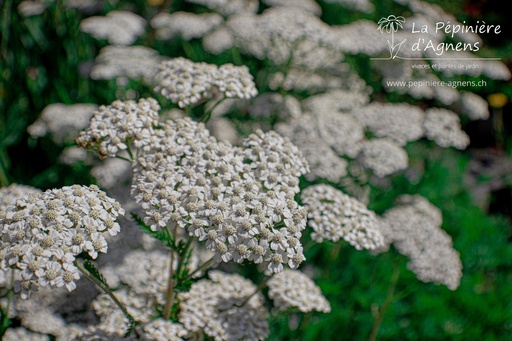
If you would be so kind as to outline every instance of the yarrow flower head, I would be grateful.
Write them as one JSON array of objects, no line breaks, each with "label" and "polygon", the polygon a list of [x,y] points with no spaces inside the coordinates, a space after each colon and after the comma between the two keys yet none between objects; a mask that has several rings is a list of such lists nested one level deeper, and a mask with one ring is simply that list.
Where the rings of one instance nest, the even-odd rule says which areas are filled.
[{"label": "yarrow flower head", "polygon": [[182,57],[163,62],[160,66],[160,71],[156,77],[159,84],[155,87],[155,91],[159,92],[164,96],[182,108],[191,104],[195,104],[205,99],[212,98],[219,93],[228,98],[241,98],[248,99],[257,95],[257,90],[254,83],[253,78],[246,66],[235,66],[231,64],[227,64],[217,67],[216,65],[204,63],[195,63]]},{"label": "yarrow flower head", "polygon": [[297,308],[302,312],[320,311],[326,313],[330,312],[331,308],[329,303],[322,293],[320,289],[311,279],[301,272],[297,270],[291,270],[287,269],[280,273],[275,275],[268,281],[267,285],[269,289],[268,295],[273,300],[274,304],[279,310],[284,311],[290,308]]},{"label": "yarrow flower head", "polygon": [[235,261],[240,264],[246,260],[267,266],[271,272],[281,272],[285,263],[294,269],[305,259],[300,242],[301,232],[306,226],[306,211],[294,200],[294,196],[299,190],[299,177],[307,171],[307,163],[296,147],[273,131],[266,133],[258,131],[245,141],[245,149],[234,147],[227,143],[219,142],[209,134],[203,125],[186,118],[167,122],[159,129],[146,147],[139,151],[139,156],[133,164],[134,175],[132,185],[132,195],[145,211],[144,222],[154,230],[166,227],[185,229],[189,235],[204,241],[207,249],[214,252],[217,262]]},{"label": "yarrow flower head", "polygon": [[113,236],[121,230],[116,220],[119,215],[123,215],[124,211],[116,200],[110,198],[95,185],[87,186],[74,185],[26,196],[0,211],[0,226],[2,237],[0,245],[0,269],[14,268],[21,271],[21,280],[15,284],[22,298],[28,298],[32,291],[37,291],[39,286],[65,287],[70,291],[76,288],[75,281],[79,279],[78,270],[73,263],[75,256],[86,251],[94,260],[100,252],[105,253],[108,246],[104,236],[107,233]]},{"label": "yarrow flower head", "polygon": [[28,195],[41,192],[41,190],[31,186],[19,184],[12,184],[8,186],[0,188],[0,210],[5,210],[9,206],[15,204],[16,200],[20,199],[25,196]]},{"label": "yarrow flower head", "polygon": [[462,265],[459,253],[452,247],[452,239],[445,231],[441,229],[442,219],[441,211],[421,196],[412,196],[404,195],[398,199],[399,205],[385,212],[382,222],[383,231],[385,236],[386,244],[392,244],[400,253],[409,257],[408,268],[415,273],[418,279],[424,282],[432,282],[444,284],[453,291],[459,286],[462,275]]},{"label": "yarrow flower head", "polygon": [[313,229],[312,237],[316,242],[321,242],[325,239],[335,242],[342,238],[359,250],[364,249],[374,249],[384,245],[384,240],[383,236],[379,229],[375,213],[367,209],[363,204],[329,185],[320,185],[308,186],[301,194],[301,198],[308,212],[309,224]]},{"label": "yarrow flower head", "polygon": [[265,340],[269,335],[269,328],[267,319],[269,315],[264,306],[264,300],[261,293],[255,293],[257,288],[252,282],[237,274],[229,274],[218,271],[210,271],[209,275],[210,279],[204,279],[193,284],[189,292],[178,293],[180,304],[179,322],[188,330],[194,332],[202,331],[207,335],[217,341],[226,340]]},{"label": "yarrow flower head", "polygon": [[76,140],[79,147],[96,150],[101,158],[112,157],[118,155],[123,151],[127,151],[131,142],[138,148],[146,144],[153,132],[154,128],[158,123],[158,111],[160,107],[157,101],[151,98],[146,99],[141,99],[137,102],[133,101],[123,101],[117,100],[108,106],[101,106],[98,111],[95,111],[86,130],[81,132]]}]

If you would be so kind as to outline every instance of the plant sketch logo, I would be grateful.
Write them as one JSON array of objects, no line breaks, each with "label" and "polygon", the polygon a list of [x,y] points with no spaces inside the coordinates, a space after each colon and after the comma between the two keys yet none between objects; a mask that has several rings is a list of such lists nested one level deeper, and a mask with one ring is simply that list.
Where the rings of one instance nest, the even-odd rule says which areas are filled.
[{"label": "plant sketch logo", "polygon": [[391,33],[391,42],[387,40],[390,53],[390,59],[395,59],[402,45],[406,40],[405,38],[401,43],[394,44],[394,34],[399,28],[403,28],[403,24],[405,23],[405,18],[401,16],[389,15],[388,17],[384,17],[379,20],[378,25],[378,30],[382,32],[386,31],[387,33]]},{"label": "plant sketch logo", "polygon": [[[406,39],[395,43],[395,33],[400,29],[404,29],[404,25],[406,20],[403,16],[389,15],[386,17],[382,17],[378,22],[377,30],[391,38],[387,40],[390,56],[379,58],[370,58],[373,60],[388,60],[392,59],[415,60],[498,60],[502,58],[469,56],[463,52],[472,53],[480,50],[482,42],[468,37],[463,37],[466,33],[467,35],[476,34],[501,34],[501,29],[500,25],[488,24],[484,21],[478,21],[469,25],[465,22],[440,21],[419,25],[413,21],[407,25],[407,30],[410,30],[406,36],[412,39],[409,44],[403,44],[408,40]],[[433,38],[440,35],[445,36],[449,40]],[[410,49],[409,53],[403,53],[405,49]],[[461,52],[460,57],[453,54],[454,53]],[[400,51],[402,51],[402,56],[398,56]],[[416,54],[417,57],[411,57]]]}]

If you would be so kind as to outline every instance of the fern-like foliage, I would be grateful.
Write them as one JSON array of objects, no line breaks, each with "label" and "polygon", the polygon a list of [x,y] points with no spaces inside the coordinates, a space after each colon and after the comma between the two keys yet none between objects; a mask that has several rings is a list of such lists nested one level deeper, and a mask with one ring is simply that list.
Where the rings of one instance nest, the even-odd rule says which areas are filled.
[{"label": "fern-like foliage", "polygon": [[131,215],[132,218],[137,224],[143,232],[157,239],[162,242],[165,246],[170,247],[172,250],[174,247],[174,243],[171,239],[172,237],[167,234],[166,231],[161,230],[155,231],[152,230],[148,225],[144,223],[143,219],[137,215],[138,214],[132,212]]}]

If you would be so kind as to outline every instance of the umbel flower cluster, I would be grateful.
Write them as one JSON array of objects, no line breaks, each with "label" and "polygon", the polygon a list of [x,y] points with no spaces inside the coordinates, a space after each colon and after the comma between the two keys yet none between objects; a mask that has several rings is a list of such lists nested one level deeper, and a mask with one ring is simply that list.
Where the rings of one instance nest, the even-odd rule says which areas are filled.
[{"label": "umbel flower cluster", "polygon": [[311,236],[316,242],[321,242],[325,239],[335,242],[342,238],[348,242],[358,250],[365,249],[371,250],[384,245],[384,238],[380,231],[375,213],[367,209],[365,205],[336,189],[328,185],[321,184],[307,187],[301,194],[301,198],[308,212],[309,224],[314,230]]},{"label": "umbel flower cluster", "polygon": [[21,278],[16,284],[16,288],[20,293],[22,298],[28,298],[31,292],[38,290],[39,286],[65,287],[70,291],[76,288],[75,281],[79,279],[78,270],[74,264],[75,257],[85,251],[94,260],[100,252],[105,253],[108,246],[104,234],[114,236],[121,230],[116,218],[124,213],[118,202],[108,196],[96,186],[73,186],[27,195],[0,211],[0,225],[2,237],[0,248],[0,269],[5,270],[10,268],[20,270]]},{"label": "umbel flower cluster", "polygon": [[[248,137],[241,148],[216,140],[202,124],[188,119],[168,120],[157,129],[152,127],[156,124],[153,108],[157,107],[153,99],[139,100],[139,105],[117,101],[113,105],[104,107],[94,114],[89,127],[79,137],[77,141],[81,146],[98,150],[100,156],[115,155],[120,150],[129,150],[128,146],[131,140],[135,149],[133,167],[132,196],[145,212],[144,222],[153,230],[164,229],[185,229],[189,235],[204,241],[207,249],[213,251],[217,262],[235,261],[240,264],[246,260],[267,266],[271,272],[281,272],[285,263],[295,269],[304,259],[303,250],[300,242],[301,232],[306,226],[307,211],[293,199],[299,191],[299,177],[308,171],[307,163],[298,149],[286,139],[271,131],[266,133],[258,131]],[[129,119],[110,119],[122,115],[123,109]]]},{"label": "umbel flower cluster", "polygon": [[160,71],[156,76],[158,84],[155,88],[155,91],[159,92],[182,108],[219,95],[229,98],[235,98],[248,99],[254,97],[258,93],[253,81],[253,78],[246,66],[235,66],[231,64],[227,64],[217,67],[216,65],[204,63],[195,63],[185,58],[180,57],[169,60],[160,64]]}]

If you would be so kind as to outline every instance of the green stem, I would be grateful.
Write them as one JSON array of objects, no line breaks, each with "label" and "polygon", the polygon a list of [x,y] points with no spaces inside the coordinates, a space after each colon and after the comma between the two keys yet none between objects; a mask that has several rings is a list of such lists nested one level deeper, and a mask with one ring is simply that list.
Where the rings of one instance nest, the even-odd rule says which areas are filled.
[{"label": "green stem", "polygon": [[79,270],[81,272],[88,278],[105,292],[114,302],[122,311],[126,317],[129,321],[131,326],[133,326],[135,322],[134,318],[130,315],[124,306],[116,297],[110,288],[101,281],[95,277],[81,264],[80,264],[78,260],[74,260],[74,264]]},{"label": "green stem", "polygon": [[127,158],[117,155],[114,157],[131,163],[133,162],[134,161]]},{"label": "green stem", "polygon": [[168,287],[167,285],[165,304],[163,314],[164,319],[170,319],[174,302],[174,281],[173,276],[174,278],[173,267],[174,255],[174,251],[171,250],[170,255],[169,277],[168,282]]},{"label": "green stem", "polygon": [[9,185],[9,181],[4,167],[3,164],[2,160],[0,160],[0,187],[5,187]]},{"label": "green stem", "polygon": [[214,257],[212,257],[204,263],[202,264],[189,274],[184,278],[183,277],[183,281],[186,281],[190,279],[197,273],[207,268],[213,264],[214,262]]},{"label": "green stem", "polygon": [[201,117],[200,122],[204,122],[206,124],[209,120],[214,109],[222,102],[227,98],[225,97],[224,97],[217,102]]},{"label": "green stem", "polygon": [[252,297],[263,289],[266,285],[268,281],[272,276],[273,275],[266,277],[263,280],[255,290],[254,292],[247,297],[246,298],[242,303],[237,305],[237,306],[241,307],[245,305]]},{"label": "green stem", "polygon": [[12,0],[6,0],[3,13],[2,28],[2,39],[0,48],[0,52],[2,56],[2,59],[6,61],[7,59],[8,43],[10,22],[12,6]]},{"label": "green stem", "polygon": [[386,311],[394,298],[394,294],[399,275],[400,271],[399,267],[395,265],[388,288],[387,296],[384,302],[379,310],[378,314],[374,321],[370,335],[368,341],[375,341],[377,337],[379,329],[385,315]]}]

